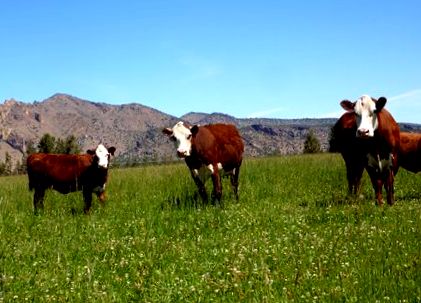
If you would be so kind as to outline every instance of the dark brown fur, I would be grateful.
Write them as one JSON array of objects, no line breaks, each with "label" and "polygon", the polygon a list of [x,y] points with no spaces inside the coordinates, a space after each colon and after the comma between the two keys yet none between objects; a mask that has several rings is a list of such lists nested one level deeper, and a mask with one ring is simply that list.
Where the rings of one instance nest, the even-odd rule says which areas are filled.
[{"label": "dark brown fur", "polygon": [[367,147],[363,141],[356,138],[356,134],[357,128],[355,114],[348,111],[347,113],[343,114],[335,124],[332,130],[333,139],[331,142],[331,148],[333,152],[340,152],[344,160],[346,167],[349,194],[357,195],[360,191],[362,174],[367,163]]},{"label": "dark brown fur", "polygon": [[78,191],[82,191],[85,205],[84,209],[85,213],[89,212],[92,200],[92,193],[95,192],[101,203],[105,203],[105,197],[104,186],[107,181],[108,173],[108,169],[98,167],[96,163],[95,156],[90,154],[79,155],[49,154],[37,153],[29,156],[27,160],[27,167],[29,183],[29,189],[34,191],[34,211],[37,212],[39,208],[43,208],[43,202],[46,189],[53,189],[63,194]]}]

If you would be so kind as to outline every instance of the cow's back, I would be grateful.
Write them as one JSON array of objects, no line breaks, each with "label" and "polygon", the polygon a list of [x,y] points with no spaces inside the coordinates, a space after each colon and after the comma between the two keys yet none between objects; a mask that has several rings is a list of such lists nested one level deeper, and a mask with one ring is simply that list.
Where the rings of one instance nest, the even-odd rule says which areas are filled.
[{"label": "cow's back", "polygon": [[208,164],[217,162],[222,164],[223,167],[234,166],[241,164],[243,152],[244,152],[244,145],[241,137],[237,129],[234,125],[224,124],[211,124],[209,125],[199,127],[199,131],[194,139],[193,146],[197,155],[202,158],[204,163]]},{"label": "cow's back", "polygon": [[350,112],[347,112],[342,115],[335,124],[332,129],[332,138],[330,144],[331,144],[330,148],[332,152],[338,152],[345,153],[351,149],[353,149],[355,139],[355,135],[357,130],[355,114]]},{"label": "cow's back", "polygon": [[400,141],[399,154],[398,159],[399,165],[405,169],[415,173],[421,171],[421,133],[416,133],[400,132]]},{"label": "cow's back", "polygon": [[49,186],[72,183],[80,179],[82,175],[92,163],[92,156],[88,155],[73,155],[51,154],[38,153],[30,155],[27,160],[27,167],[30,190],[37,184],[47,186]]},{"label": "cow's back", "polygon": [[364,140],[360,140],[356,137],[357,127],[355,115],[353,112],[347,112],[342,115],[335,124],[332,130],[332,139],[330,143],[331,152],[340,152],[344,159],[348,164],[349,160],[351,165],[365,165],[366,159],[366,155],[368,151],[369,142]]}]

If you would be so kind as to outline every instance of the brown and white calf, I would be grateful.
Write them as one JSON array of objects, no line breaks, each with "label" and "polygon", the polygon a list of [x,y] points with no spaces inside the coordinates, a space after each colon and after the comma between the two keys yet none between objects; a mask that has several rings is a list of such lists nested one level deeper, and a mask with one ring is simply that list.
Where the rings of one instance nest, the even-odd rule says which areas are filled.
[{"label": "brown and white calf", "polygon": [[377,100],[365,95],[354,102],[345,100],[340,103],[343,108],[349,112],[354,113],[356,120],[356,127],[355,136],[357,144],[355,152],[356,170],[356,176],[360,176],[361,167],[357,167],[362,159],[361,155],[365,154],[364,165],[370,177],[375,192],[377,203],[383,205],[382,190],[384,185],[387,195],[387,201],[391,206],[394,202],[394,177],[398,169],[398,155],[400,143],[400,131],[398,125],[390,113],[384,107],[387,101],[383,96]]},{"label": "brown and white calf", "polygon": [[85,213],[89,212],[92,200],[92,193],[96,193],[101,203],[105,203],[105,186],[107,181],[110,156],[115,154],[115,147],[106,148],[101,144],[94,150],[88,150],[87,154],[79,155],[55,154],[36,153],[29,156],[27,160],[27,170],[29,182],[29,189],[34,191],[34,197],[33,201],[35,214],[39,208],[43,208],[44,197],[46,189],[53,189],[63,194],[78,191],[82,191],[85,205],[84,209]]},{"label": "brown and white calf", "polygon": [[212,201],[216,200],[220,201],[222,196],[221,177],[221,171],[229,174],[231,183],[236,199],[238,199],[238,191],[240,167],[242,163],[242,158],[244,150],[244,145],[241,137],[237,129],[234,125],[224,124],[213,124],[201,126],[190,126],[182,122],[178,122],[174,127],[163,129],[163,132],[176,142],[178,156],[184,159],[198,188],[200,195],[204,202],[208,202],[208,198],[205,186],[205,182],[210,172],[213,184],[213,188]]}]

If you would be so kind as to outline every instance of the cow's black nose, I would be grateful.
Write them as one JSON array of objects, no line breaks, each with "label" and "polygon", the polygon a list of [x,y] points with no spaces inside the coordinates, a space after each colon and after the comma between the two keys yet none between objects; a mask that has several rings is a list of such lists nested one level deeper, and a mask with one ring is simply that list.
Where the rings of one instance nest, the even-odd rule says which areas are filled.
[{"label": "cow's black nose", "polygon": [[362,128],[364,129],[358,129],[357,132],[358,136],[361,137],[367,137],[369,133],[369,131],[370,130],[366,129]]}]

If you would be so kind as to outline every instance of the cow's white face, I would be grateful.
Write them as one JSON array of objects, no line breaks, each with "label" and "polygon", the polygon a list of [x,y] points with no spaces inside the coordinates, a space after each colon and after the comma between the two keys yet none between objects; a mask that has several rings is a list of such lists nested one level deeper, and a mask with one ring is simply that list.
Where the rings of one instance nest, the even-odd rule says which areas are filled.
[{"label": "cow's white face", "polygon": [[164,133],[171,137],[175,141],[177,150],[177,155],[181,158],[187,157],[191,155],[191,150],[192,142],[191,144],[192,133],[189,127],[188,127],[181,121],[180,121],[172,128],[167,128],[163,130]]},{"label": "cow's white face", "polygon": [[375,131],[378,127],[378,119],[377,114],[384,106],[386,102],[386,98],[382,97],[377,101],[366,95],[364,95],[357,100],[353,103],[346,100],[341,102],[342,107],[346,110],[355,112],[356,117],[357,129],[356,136],[362,138],[373,137]]},{"label": "cow's white face", "polygon": [[104,168],[108,168],[110,158],[110,154],[109,150],[103,146],[105,145],[99,144],[95,151],[95,154],[97,158],[98,162],[98,166]]},{"label": "cow's white face", "polygon": [[115,148],[114,146],[107,148],[103,145],[99,144],[97,148],[94,150],[90,149],[86,152],[90,155],[95,157],[94,160],[98,165],[98,167],[107,168],[110,163],[110,160],[111,156],[114,156]]}]

